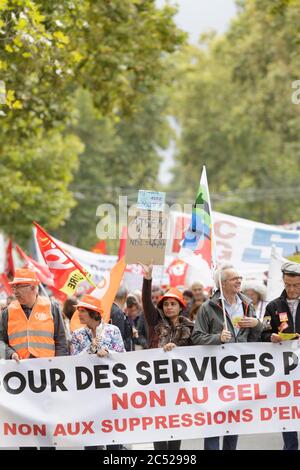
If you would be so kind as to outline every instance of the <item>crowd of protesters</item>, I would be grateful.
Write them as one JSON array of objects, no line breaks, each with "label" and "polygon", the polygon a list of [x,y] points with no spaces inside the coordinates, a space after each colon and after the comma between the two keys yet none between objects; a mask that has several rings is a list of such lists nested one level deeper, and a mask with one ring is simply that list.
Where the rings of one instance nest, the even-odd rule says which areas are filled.
[{"label": "crowd of protesters", "polygon": [[[6,303],[1,304],[0,339],[3,358],[15,360],[64,355],[75,355],[84,352],[104,357],[111,352],[121,352],[155,348],[162,348],[167,353],[177,346],[206,345],[219,345],[229,342],[269,341],[276,343],[281,341],[280,332],[294,333],[296,338],[300,336],[300,264],[289,262],[282,266],[284,289],[280,297],[267,304],[265,286],[254,281],[242,284],[242,278],[233,266],[224,266],[219,269],[216,279],[217,289],[213,292],[206,291],[200,282],[195,282],[187,288],[169,288],[152,284],[152,266],[143,266],[144,274],[142,291],[129,292],[124,284],[120,286],[111,309],[109,323],[104,323],[101,302],[89,295],[68,298],[60,307],[56,301],[39,294],[39,282],[34,271],[27,268],[17,269],[11,285],[14,295],[8,298]],[[298,449],[297,432],[283,432],[284,449]],[[156,450],[179,450],[181,442],[177,440],[153,443]],[[217,436],[204,439],[204,449],[219,450],[220,440]],[[230,435],[223,438],[223,449],[236,449],[238,436]],[[71,319],[76,311],[81,325],[80,329],[71,330]],[[47,317],[43,323],[43,331],[35,318],[41,312]],[[224,307],[227,320],[224,324]],[[123,446],[114,446],[120,450]]]}]

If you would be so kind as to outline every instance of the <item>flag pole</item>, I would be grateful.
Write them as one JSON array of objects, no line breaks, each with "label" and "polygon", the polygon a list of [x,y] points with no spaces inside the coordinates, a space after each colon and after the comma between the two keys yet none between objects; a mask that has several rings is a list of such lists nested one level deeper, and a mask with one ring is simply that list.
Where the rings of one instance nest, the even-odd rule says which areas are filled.
[{"label": "flag pole", "polygon": [[223,313],[224,321],[224,328],[227,332],[228,330],[228,329],[226,313],[224,302],[224,298],[222,285],[221,280],[221,275],[219,271],[218,278],[219,284],[221,295],[221,301]]},{"label": "flag pole", "polygon": [[[203,167],[203,171],[205,176],[205,180],[208,196],[208,201],[209,209],[211,216],[211,252],[212,266],[213,274],[215,274],[216,270],[217,270],[216,255],[216,246],[215,235],[214,230],[213,215],[210,198],[209,190],[205,164]],[[219,287],[221,295],[221,302],[223,314],[224,324],[224,328],[227,332],[228,330],[228,326],[225,307],[224,302],[224,298],[221,280],[221,275],[219,271],[218,275]],[[214,280],[214,275],[213,277]]]},{"label": "flag pole", "polygon": [[45,288],[41,282],[39,285],[39,286],[41,290],[46,297],[50,298],[50,297],[47,292]]},{"label": "flag pole", "polygon": [[85,272],[81,266],[76,260],[71,258],[64,250],[64,249],[59,246],[53,239],[37,222],[33,221],[33,223],[48,239],[65,255],[68,260],[74,264],[76,268],[80,271],[85,278],[93,287],[97,287],[95,283],[88,277],[86,272]]}]

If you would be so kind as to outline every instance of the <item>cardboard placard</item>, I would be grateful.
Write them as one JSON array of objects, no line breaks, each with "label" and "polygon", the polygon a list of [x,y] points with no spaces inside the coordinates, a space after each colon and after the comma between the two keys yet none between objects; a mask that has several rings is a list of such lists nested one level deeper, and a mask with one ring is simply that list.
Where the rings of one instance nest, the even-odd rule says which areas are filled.
[{"label": "cardboard placard", "polygon": [[166,215],[162,212],[158,211],[138,210],[136,216],[128,216],[128,234],[126,244],[125,260],[127,264],[131,264],[140,263],[145,264],[164,265],[165,252],[167,237],[167,220]]}]

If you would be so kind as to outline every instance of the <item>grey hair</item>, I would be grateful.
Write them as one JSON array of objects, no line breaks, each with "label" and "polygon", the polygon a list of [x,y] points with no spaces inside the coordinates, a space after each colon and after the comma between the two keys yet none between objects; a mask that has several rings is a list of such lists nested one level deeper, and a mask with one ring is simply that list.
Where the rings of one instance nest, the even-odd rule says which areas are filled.
[{"label": "grey hair", "polygon": [[222,283],[225,279],[225,271],[230,269],[235,270],[237,269],[232,265],[230,264],[223,264],[217,269],[214,276],[214,280],[217,288],[219,289],[220,288],[220,284],[219,279],[220,278]]},{"label": "grey hair", "polygon": [[202,288],[204,287],[203,283],[200,282],[200,281],[196,281],[191,285],[191,289],[193,289],[197,287],[202,287]]},{"label": "grey hair", "polygon": [[258,293],[262,301],[264,301],[266,300],[267,290],[266,286],[260,282],[256,280],[247,280],[249,281],[245,281],[242,285],[242,291],[244,292],[247,290],[253,290],[257,293]]}]

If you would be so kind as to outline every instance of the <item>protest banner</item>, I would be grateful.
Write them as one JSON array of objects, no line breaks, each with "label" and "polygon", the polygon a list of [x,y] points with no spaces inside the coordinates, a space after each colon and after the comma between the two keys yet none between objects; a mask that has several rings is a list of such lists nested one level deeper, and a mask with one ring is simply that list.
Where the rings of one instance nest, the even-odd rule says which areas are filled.
[{"label": "protest banner", "polygon": [[266,300],[269,302],[274,299],[280,296],[284,288],[283,275],[281,269],[284,263],[290,261],[279,255],[279,254],[274,245],[271,252],[271,258],[269,266],[268,273],[267,291]]},{"label": "protest banner", "polygon": [[160,349],[111,354],[105,359],[85,353],[77,356],[22,360],[19,365],[12,361],[2,361],[0,365],[0,446],[60,446],[64,447],[90,445],[125,444],[239,434],[269,433],[298,430],[300,417],[300,368],[299,361],[300,349],[297,340],[280,344],[258,343],[225,344],[221,346],[196,346],[176,348],[166,354]]},{"label": "protest banner", "polygon": [[[143,278],[143,270],[140,264],[133,264],[131,265],[127,265],[124,275],[124,281],[130,292],[138,289],[142,290]],[[153,268],[152,278],[154,286],[166,286],[170,285],[170,276],[167,271],[169,266],[175,259],[172,257],[165,256],[165,262],[164,266],[155,265]]]},{"label": "protest banner", "polygon": [[128,231],[126,243],[126,251],[125,256],[126,264],[131,264],[140,263],[147,264],[164,265],[166,242],[167,219],[164,213],[160,211],[138,209],[136,215],[129,215],[128,222]]},{"label": "protest banner", "polygon": [[[221,263],[232,264],[244,274],[261,274],[268,270],[271,257],[272,246],[275,246],[279,254],[288,259],[300,249],[300,231],[286,230],[273,226],[213,211],[214,231],[217,256],[217,261]],[[170,212],[170,221],[168,231],[168,241],[166,249],[166,254],[170,256],[177,256],[180,251],[180,243],[191,222],[191,215],[185,213],[175,212]]]}]

